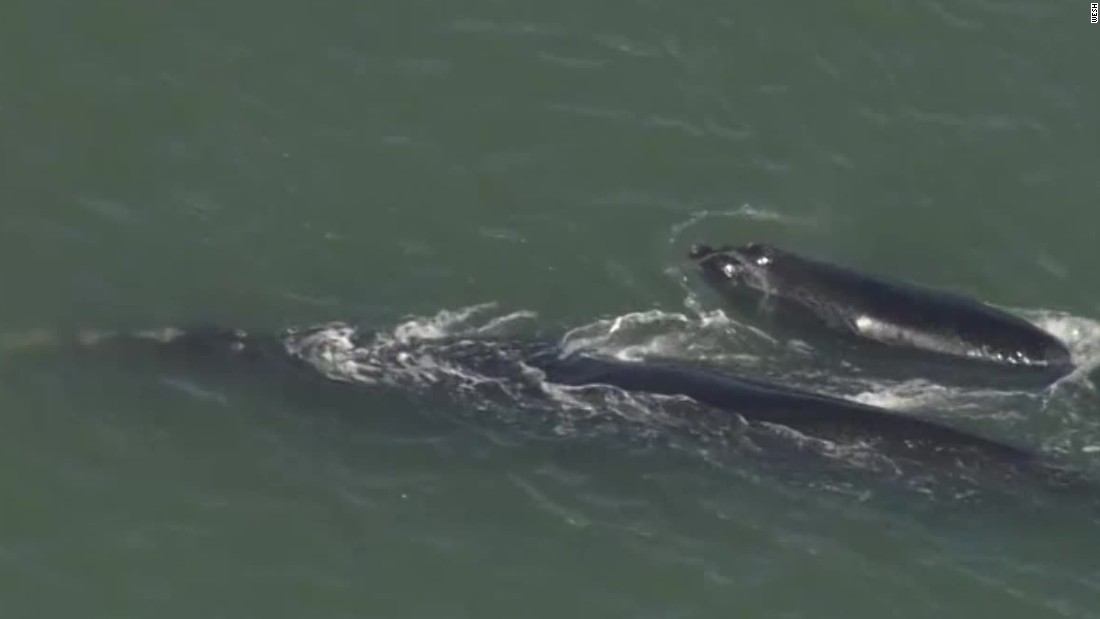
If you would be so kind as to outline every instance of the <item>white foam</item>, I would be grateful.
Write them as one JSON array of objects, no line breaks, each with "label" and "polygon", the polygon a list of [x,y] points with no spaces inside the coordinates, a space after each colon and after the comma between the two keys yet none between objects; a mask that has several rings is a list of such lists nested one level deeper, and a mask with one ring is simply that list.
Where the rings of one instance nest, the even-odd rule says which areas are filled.
[{"label": "white foam", "polygon": [[1025,317],[1064,343],[1069,349],[1074,362],[1079,366],[1093,368],[1100,366],[1100,323],[1094,320],[1065,313],[1044,310],[1024,313]]},{"label": "white foam", "polygon": [[501,377],[483,375],[454,358],[473,337],[496,334],[517,322],[535,317],[533,312],[521,311],[493,316],[485,316],[496,304],[487,303],[454,310],[443,310],[432,316],[409,318],[388,332],[378,332],[369,337],[352,326],[342,323],[332,323],[288,334],[284,342],[288,352],[313,366],[323,375],[333,380],[353,383],[401,386],[428,386],[446,382],[460,392],[469,391],[490,382],[506,393],[513,390]]},{"label": "white foam", "polygon": [[636,312],[598,321],[572,329],[562,337],[562,349],[567,354],[583,351],[595,351],[616,356],[626,348],[649,345],[656,339],[681,330],[695,322],[682,313],[670,313],[657,310],[651,310],[643,312]]},{"label": "white foam", "polygon": [[921,379],[917,379],[887,386],[876,385],[871,391],[866,391],[853,395],[850,399],[863,404],[896,410],[903,410],[916,409],[934,404],[942,403],[950,398],[954,390]]},{"label": "white foam", "polygon": [[1095,320],[1063,312],[1048,310],[1032,310],[1014,309],[1013,311],[1027,319],[1059,340],[1069,349],[1075,368],[1071,373],[1061,378],[1047,389],[1047,400],[1065,387],[1070,385],[1090,391],[1095,391],[1095,387],[1088,377],[1100,368],[1100,322]]},{"label": "white foam", "polygon": [[443,339],[461,330],[461,326],[477,315],[484,313],[496,307],[496,303],[490,302],[471,306],[457,310],[441,310],[433,317],[413,317],[395,328],[392,335],[393,339],[400,342],[431,340]]}]

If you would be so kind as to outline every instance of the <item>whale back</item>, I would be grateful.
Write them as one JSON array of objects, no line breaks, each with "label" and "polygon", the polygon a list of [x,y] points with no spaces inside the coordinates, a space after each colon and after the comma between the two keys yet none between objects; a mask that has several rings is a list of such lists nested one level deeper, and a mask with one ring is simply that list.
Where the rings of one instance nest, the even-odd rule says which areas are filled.
[{"label": "whale back", "polygon": [[834,330],[871,341],[1007,365],[1034,366],[1070,366],[1070,353],[1060,341],[1023,318],[966,296],[913,283],[889,279],[807,257],[769,245],[750,244],[702,256],[699,262],[708,282],[728,296],[743,296],[746,292],[765,297],[772,304],[781,304]]},{"label": "whale back", "polygon": [[947,461],[980,459],[1016,463],[1031,463],[1035,457],[1030,451],[915,417],[836,397],[683,365],[657,362],[629,362],[580,354],[559,357],[546,356],[530,362],[545,373],[547,382],[569,385],[607,385],[629,391],[671,396],[684,396],[715,409],[741,416],[745,421],[778,424],[814,437],[833,441],[874,443],[886,453]]}]

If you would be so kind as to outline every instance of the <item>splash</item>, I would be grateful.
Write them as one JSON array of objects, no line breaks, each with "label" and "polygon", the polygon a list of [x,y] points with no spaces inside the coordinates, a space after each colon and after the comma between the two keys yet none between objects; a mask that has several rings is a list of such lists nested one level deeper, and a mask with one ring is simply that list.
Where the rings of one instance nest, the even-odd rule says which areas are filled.
[{"label": "splash", "polygon": [[485,356],[496,349],[486,342],[478,352],[469,350],[478,340],[505,335],[515,324],[536,318],[535,312],[521,311],[498,315],[486,315],[496,307],[492,302],[454,310],[442,310],[433,316],[409,318],[389,331],[367,333],[354,326],[339,322],[288,333],[284,340],[284,346],[289,354],[310,364],[323,375],[335,381],[366,384],[408,385],[430,385],[449,380],[462,388],[497,380],[478,373],[457,360],[477,358],[479,352]]},{"label": "splash", "polygon": [[1068,384],[1094,391],[1095,387],[1088,379],[1100,366],[1100,322],[1090,319],[1072,315],[1068,313],[1045,310],[1017,310],[1020,314],[1064,343],[1070,351],[1075,366],[1075,370],[1055,383],[1048,391],[1054,393]]},{"label": "splash", "polygon": [[519,311],[495,317],[481,323],[476,321],[498,306],[494,301],[455,310],[442,310],[431,317],[411,317],[396,327],[389,339],[399,343],[436,340],[465,335],[487,335],[498,334],[505,327],[515,322],[537,318],[537,314],[530,311]]}]

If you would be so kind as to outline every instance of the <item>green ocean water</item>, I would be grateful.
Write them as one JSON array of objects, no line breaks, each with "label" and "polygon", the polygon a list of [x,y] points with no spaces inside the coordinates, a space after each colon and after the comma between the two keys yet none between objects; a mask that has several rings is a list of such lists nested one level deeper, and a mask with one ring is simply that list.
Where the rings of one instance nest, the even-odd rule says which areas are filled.
[{"label": "green ocean water", "polygon": [[[1065,338],[1086,370],[1100,364],[1100,288],[1096,283],[1100,197],[1099,26],[1089,25],[1088,3],[996,0],[794,3],[555,2],[213,3],[57,1],[0,6],[0,335],[79,327],[122,329],[211,322],[265,331],[342,319],[396,338],[459,329],[463,310],[487,302],[483,322],[521,313],[523,329],[593,338],[609,348],[686,357],[709,355],[751,373],[803,383],[816,365],[794,342],[771,341],[734,316],[724,316],[683,264],[689,243],[769,241],[850,265],[958,290],[1021,312]],[[1100,617],[1100,518],[1082,505],[1025,488],[996,504],[892,494],[888,482],[817,483],[817,470],[778,476],[721,455],[712,443],[647,431],[646,406],[605,400],[590,418],[524,418],[524,410],[411,389],[368,389],[352,398],[254,373],[185,371],[155,362],[119,363],[61,350],[4,353],[0,366],[0,617],[72,617]],[[924,383],[814,383],[846,396],[966,421],[990,434],[1035,445],[1100,471],[1100,400],[1084,373],[1045,393],[989,393]]]}]

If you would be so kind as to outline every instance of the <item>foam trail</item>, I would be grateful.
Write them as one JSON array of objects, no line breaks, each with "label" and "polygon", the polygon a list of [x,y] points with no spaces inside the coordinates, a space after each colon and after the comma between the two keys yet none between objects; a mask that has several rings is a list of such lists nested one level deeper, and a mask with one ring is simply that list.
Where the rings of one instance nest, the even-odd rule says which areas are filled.
[{"label": "foam trail", "polygon": [[456,310],[441,310],[434,316],[429,318],[415,317],[397,326],[393,332],[393,340],[405,343],[412,341],[442,339],[458,331],[460,326],[466,323],[477,315],[482,314],[496,307],[496,302],[487,302]]}]

